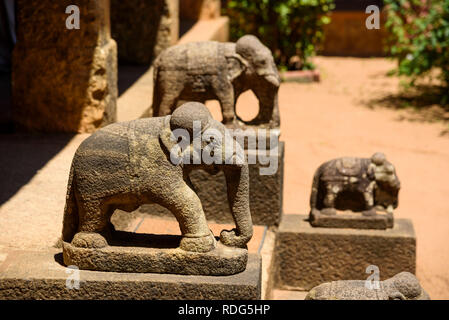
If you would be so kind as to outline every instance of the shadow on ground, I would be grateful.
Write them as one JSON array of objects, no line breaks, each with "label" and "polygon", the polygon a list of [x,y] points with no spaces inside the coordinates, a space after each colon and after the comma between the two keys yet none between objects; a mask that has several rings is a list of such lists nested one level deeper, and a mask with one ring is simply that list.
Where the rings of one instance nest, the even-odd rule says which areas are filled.
[{"label": "shadow on ground", "polygon": [[399,114],[398,120],[403,121],[434,122],[438,122],[438,121],[447,123],[447,128],[441,132],[441,135],[449,135],[449,104],[442,105],[441,102],[444,91],[444,87],[433,85],[420,85],[413,88],[405,89],[396,94],[389,94],[378,98],[374,98],[364,102],[369,108],[373,109],[377,107],[382,107],[397,110],[405,110],[410,112]]},{"label": "shadow on ground", "polygon": [[118,67],[118,95],[121,95],[129,88],[146,72],[147,72],[150,67],[149,65],[137,65],[121,63]]},{"label": "shadow on ground", "polygon": [[64,148],[74,135],[72,134],[35,134],[17,133],[15,134],[0,134],[0,205],[12,197],[20,188],[28,183],[41,168],[57,154],[60,150]]},{"label": "shadow on ground", "polygon": [[11,74],[8,72],[0,72],[0,133],[13,132],[12,115],[11,89]]}]

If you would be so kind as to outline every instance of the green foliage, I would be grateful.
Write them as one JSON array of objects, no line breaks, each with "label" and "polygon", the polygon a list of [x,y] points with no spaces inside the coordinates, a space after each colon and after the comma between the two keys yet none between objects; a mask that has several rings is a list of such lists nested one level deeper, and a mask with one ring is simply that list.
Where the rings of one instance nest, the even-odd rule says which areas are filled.
[{"label": "green foliage", "polygon": [[224,0],[224,15],[230,16],[230,27],[231,39],[235,41],[244,34],[254,34],[266,45],[272,50],[277,64],[284,69],[314,69],[314,65],[308,59],[314,55],[317,47],[323,41],[323,26],[331,21],[327,13],[334,8],[334,0]]},{"label": "green foliage", "polygon": [[[441,70],[441,78],[446,88],[449,89],[449,0],[385,0],[387,16],[386,26],[391,35],[389,41],[389,53],[398,60],[398,67],[395,74],[404,75],[411,77],[411,85],[414,85],[416,80],[429,74],[432,69],[437,68]],[[448,90],[444,90],[442,103],[449,103],[449,94]]]}]

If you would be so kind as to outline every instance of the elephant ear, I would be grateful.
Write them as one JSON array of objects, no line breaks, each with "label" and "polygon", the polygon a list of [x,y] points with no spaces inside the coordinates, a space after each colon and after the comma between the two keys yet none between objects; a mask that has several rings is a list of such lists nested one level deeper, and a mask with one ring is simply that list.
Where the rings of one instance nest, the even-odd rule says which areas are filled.
[{"label": "elephant ear", "polygon": [[240,55],[236,54],[234,54],[234,55],[226,57],[227,62],[228,78],[230,82],[234,81],[237,78],[245,71],[247,67],[247,63],[246,62]]}]

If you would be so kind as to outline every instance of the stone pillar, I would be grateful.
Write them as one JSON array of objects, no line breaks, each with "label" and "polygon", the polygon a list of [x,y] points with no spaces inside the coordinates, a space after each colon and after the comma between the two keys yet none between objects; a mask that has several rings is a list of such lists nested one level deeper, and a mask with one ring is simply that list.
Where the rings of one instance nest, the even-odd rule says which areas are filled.
[{"label": "stone pillar", "polygon": [[[44,0],[17,0],[17,42],[13,52],[12,83],[12,90],[14,107],[13,114],[16,125],[20,128],[32,131],[61,132],[92,132],[97,128],[116,121],[117,82],[117,51],[115,41],[110,38],[109,0],[60,0],[56,1]],[[67,29],[66,20],[74,12],[66,13],[66,8],[71,5],[76,5],[79,9],[79,29]]]},{"label": "stone pillar", "polygon": [[118,47],[118,56],[121,61],[142,64],[150,64],[159,53],[171,45],[177,42],[179,34],[179,0],[137,0],[131,1],[115,0],[111,0],[111,19],[112,37],[117,41]]}]

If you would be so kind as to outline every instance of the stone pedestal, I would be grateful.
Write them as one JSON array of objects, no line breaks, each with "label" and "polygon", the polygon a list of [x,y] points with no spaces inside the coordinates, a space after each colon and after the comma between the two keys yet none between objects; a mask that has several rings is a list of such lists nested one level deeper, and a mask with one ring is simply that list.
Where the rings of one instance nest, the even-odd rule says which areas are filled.
[{"label": "stone pedestal", "polygon": [[312,227],[307,220],[308,215],[284,215],[276,236],[275,253],[273,274],[276,287],[282,289],[308,290],[322,283],[337,280],[366,280],[372,273],[366,273],[366,268],[371,265],[378,266],[381,280],[389,278],[403,271],[415,273],[416,265],[416,238],[412,222],[407,219],[395,219],[394,228],[385,230],[371,230]]},{"label": "stone pedestal", "polygon": [[[283,192],[284,160],[284,154],[285,142],[279,142],[277,161],[278,167],[274,175],[261,175],[259,169],[264,166],[259,163],[253,164],[249,164],[250,196],[250,207],[253,224],[260,225],[278,225],[282,214]],[[225,175],[221,172],[216,175],[211,175],[202,170],[197,170],[190,173],[190,178],[201,201],[205,213],[208,220],[220,223],[233,223],[233,219],[231,214],[227,197],[227,192]],[[166,209],[156,204],[144,205],[139,209],[139,212],[162,216],[167,215],[172,216],[173,214]],[[256,155],[258,151],[254,150],[245,150],[246,154]]]},{"label": "stone pedestal", "polygon": [[245,271],[248,259],[248,250],[244,248],[229,247],[224,245],[219,241],[215,244],[215,248],[208,252],[196,252],[186,251],[180,248],[181,236],[144,234],[128,232],[114,231],[114,237],[107,246],[99,248],[87,248],[74,246],[70,243],[63,242],[63,256],[65,265],[75,265],[84,270],[118,272],[141,273],[153,273],[220,276],[236,274]]},{"label": "stone pedestal", "polygon": [[115,41],[110,38],[109,14],[109,0],[83,0],[75,2],[79,9],[79,29],[67,29],[66,22],[72,13],[66,14],[66,8],[74,3],[70,1],[43,1],[17,0],[17,42],[13,52],[12,87],[14,120],[18,128],[33,131],[60,132],[92,132],[97,128],[115,121],[116,117],[117,83],[117,51]]},{"label": "stone pedestal", "polygon": [[111,29],[112,37],[117,41],[118,49],[118,56],[121,61],[142,64],[149,64],[165,49],[177,42],[179,35],[179,0],[156,0],[152,1],[144,0],[125,1],[117,0],[111,0]]},{"label": "stone pedestal", "polygon": [[[11,299],[118,299],[122,300],[181,299],[191,300],[234,299],[252,300],[261,298],[261,260],[259,255],[250,253],[247,266],[244,272],[229,276],[191,276],[167,274],[102,272],[98,271],[75,270],[62,266],[62,254],[60,249],[50,249],[46,251],[17,251],[8,253],[4,262],[0,264],[0,300]],[[72,286],[76,283],[70,281],[77,278],[79,274],[79,290]],[[73,288],[67,289],[66,282]]]}]

